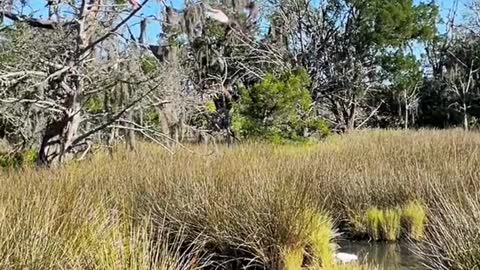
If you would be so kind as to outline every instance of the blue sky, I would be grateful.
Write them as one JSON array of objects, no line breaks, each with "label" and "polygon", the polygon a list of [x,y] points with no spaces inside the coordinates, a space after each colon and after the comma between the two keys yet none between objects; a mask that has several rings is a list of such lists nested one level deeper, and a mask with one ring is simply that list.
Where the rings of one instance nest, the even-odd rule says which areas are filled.
[{"label": "blue sky", "polygon": [[[131,25],[134,32],[138,32],[138,22],[140,17],[151,16],[159,16],[160,12],[160,6],[157,1],[151,0],[149,4],[148,4],[139,12],[137,17],[133,19]],[[149,33],[147,43],[157,43],[158,37],[159,32],[160,34],[160,22],[151,20],[149,24]],[[37,15],[42,16],[46,16],[46,10],[44,7],[46,1],[34,0],[29,0],[28,3],[30,4],[32,11],[35,10]],[[448,10],[453,6],[454,0],[437,0],[442,12],[442,17],[446,17],[448,14]],[[167,0],[166,2],[172,5],[176,8],[181,8],[184,0]],[[464,6],[464,2],[469,0],[460,0],[459,7],[461,11]],[[419,0],[413,0],[417,3],[422,2]]]}]

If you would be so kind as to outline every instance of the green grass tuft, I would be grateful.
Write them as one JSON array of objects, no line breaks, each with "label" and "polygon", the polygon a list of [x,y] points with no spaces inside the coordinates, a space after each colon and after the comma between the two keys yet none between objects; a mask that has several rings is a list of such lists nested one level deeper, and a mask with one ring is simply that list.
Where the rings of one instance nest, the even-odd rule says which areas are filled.
[{"label": "green grass tuft", "polygon": [[381,226],[383,225],[384,221],[384,216],[383,211],[376,208],[373,208],[366,211],[366,227],[368,235],[375,241],[381,240],[382,239]]},{"label": "green grass tuft", "polygon": [[421,240],[424,236],[425,232],[425,228],[427,220],[427,216],[425,206],[421,203],[417,201],[412,201],[403,207],[402,212],[402,222],[405,233],[407,237],[413,240],[417,241]]},{"label": "green grass tuft", "polygon": [[381,224],[380,225],[382,233],[382,239],[388,241],[397,241],[399,238],[401,230],[401,211],[396,209],[388,209],[383,211],[383,219]]}]

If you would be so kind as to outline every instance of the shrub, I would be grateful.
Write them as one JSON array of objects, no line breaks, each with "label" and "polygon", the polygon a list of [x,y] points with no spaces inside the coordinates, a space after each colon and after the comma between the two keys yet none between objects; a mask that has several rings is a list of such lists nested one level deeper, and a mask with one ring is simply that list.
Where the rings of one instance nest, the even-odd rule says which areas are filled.
[{"label": "shrub", "polygon": [[327,135],[329,131],[328,125],[323,121],[319,120],[313,113],[312,106],[312,100],[308,88],[310,81],[307,73],[303,70],[285,74],[277,78],[272,75],[267,75],[263,81],[248,89],[241,90],[241,99],[234,107],[233,129],[242,136],[248,138],[261,138],[276,142],[303,140],[313,134],[318,133],[322,136]]},{"label": "shrub", "polygon": [[0,168],[19,168],[23,166],[29,166],[35,164],[38,155],[37,151],[33,149],[29,149],[22,152],[10,153],[0,153]]},{"label": "shrub", "polygon": [[151,56],[142,56],[141,61],[141,70],[147,75],[152,73],[158,70],[158,62],[156,58]]}]

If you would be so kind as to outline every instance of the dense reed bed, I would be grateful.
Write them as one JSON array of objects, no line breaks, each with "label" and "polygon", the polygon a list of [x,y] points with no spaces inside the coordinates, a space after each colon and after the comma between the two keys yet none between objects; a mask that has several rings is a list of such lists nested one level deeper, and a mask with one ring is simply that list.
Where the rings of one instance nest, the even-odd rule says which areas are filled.
[{"label": "dense reed bed", "polygon": [[[194,146],[180,147],[171,154],[156,146],[142,145],[133,153],[118,147],[111,156],[100,150],[87,161],[71,163],[62,168],[44,170],[28,168],[0,172],[0,269],[240,269],[244,267],[252,269],[373,269],[366,266],[341,266],[334,263],[335,239],[356,236],[376,240],[394,240],[405,238],[416,240],[423,257],[430,262],[439,251],[453,261],[457,253],[430,248],[450,241],[443,237],[442,226],[451,226],[443,214],[456,211],[451,204],[439,204],[439,195],[447,202],[462,193],[472,197],[480,190],[477,182],[480,175],[480,134],[454,131],[366,131],[343,136],[334,136],[316,144],[279,146],[253,143],[234,146]],[[476,208],[457,213],[467,216],[478,213]],[[459,206],[473,205],[469,197]],[[458,233],[457,237],[471,237]]]}]

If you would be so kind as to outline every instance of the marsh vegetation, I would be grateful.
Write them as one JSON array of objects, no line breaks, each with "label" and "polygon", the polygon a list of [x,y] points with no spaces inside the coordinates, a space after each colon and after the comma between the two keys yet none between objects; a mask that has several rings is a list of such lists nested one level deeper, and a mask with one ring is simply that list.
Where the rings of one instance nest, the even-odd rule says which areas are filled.
[{"label": "marsh vegetation", "polygon": [[320,143],[308,145],[279,145],[251,143],[232,146],[188,146],[176,148],[173,154],[149,144],[142,144],[134,153],[119,146],[110,154],[100,149],[89,160],[72,163],[57,169],[41,169],[28,167],[0,171],[0,269],[202,269],[287,269],[372,269],[372,266],[343,266],[333,263],[338,239],[365,239],[375,241],[409,241],[414,243],[416,252],[431,269],[469,269],[478,263],[478,219],[480,208],[478,199],[480,168],[480,135],[457,130],[447,131],[366,131],[343,136],[333,136]]}]

